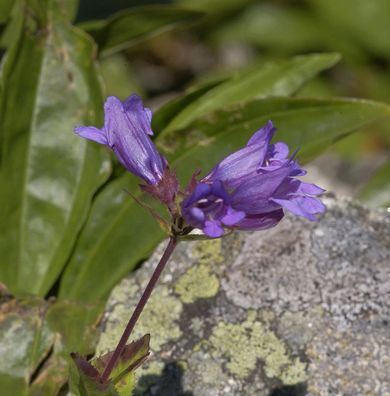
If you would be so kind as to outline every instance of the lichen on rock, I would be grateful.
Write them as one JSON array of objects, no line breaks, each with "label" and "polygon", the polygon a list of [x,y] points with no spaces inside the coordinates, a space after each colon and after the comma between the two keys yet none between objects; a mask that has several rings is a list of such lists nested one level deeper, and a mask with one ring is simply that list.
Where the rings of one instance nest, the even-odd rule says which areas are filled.
[{"label": "lichen on rock", "polygon": [[[143,369],[137,370],[141,386],[136,396],[267,396],[297,389],[296,394],[312,396],[351,395],[390,395],[390,350],[388,326],[390,319],[390,215],[384,211],[372,211],[348,200],[325,198],[328,211],[317,223],[311,223],[289,215],[276,227],[265,232],[235,233],[222,239],[179,244],[135,330],[134,337],[151,332],[152,355]],[[120,283],[113,291],[103,319],[99,352],[113,347],[163,252],[165,241],[141,268]]]},{"label": "lichen on rock", "polygon": [[[151,329],[158,329],[151,338],[151,351],[157,351],[166,343],[171,340],[174,340],[180,337],[182,333],[176,322],[180,317],[182,309],[182,304],[179,299],[169,293],[167,287],[162,287],[157,289],[150,299],[132,335],[132,339],[137,339],[151,332]],[[98,352],[104,352],[113,349],[119,339],[128,320],[132,309],[126,304],[117,303],[111,314],[110,321],[106,321],[106,329],[101,338],[98,347]]]},{"label": "lichen on rock", "polygon": [[256,367],[257,360],[261,360],[264,364],[264,372],[267,377],[280,379],[287,384],[295,384],[306,380],[306,375],[305,371],[306,365],[297,358],[292,358],[288,352],[285,344],[268,328],[263,323],[258,320],[256,312],[249,310],[247,320],[242,323],[235,324],[229,323],[220,323],[214,328],[209,341],[213,346],[214,354],[218,355],[220,354],[224,355],[228,358],[227,369],[234,375],[245,380]]},{"label": "lichen on rock", "polygon": [[213,266],[222,263],[224,258],[221,251],[222,249],[222,243],[221,239],[214,239],[212,240],[207,240],[200,243],[196,243],[193,247],[192,252],[194,256],[198,260],[200,264],[204,264]]},{"label": "lichen on rock", "polygon": [[179,296],[182,302],[187,303],[191,303],[200,298],[209,298],[215,296],[219,288],[219,282],[217,277],[206,264],[194,266],[187,270],[187,272],[179,278],[175,285],[175,291]]},{"label": "lichen on rock", "polygon": [[158,329],[151,339],[151,348],[154,352],[160,350],[161,346],[170,341],[178,339],[183,334],[177,323],[181,315],[182,307],[180,300],[170,294],[167,288],[159,288],[149,301],[143,312],[142,317],[137,325],[137,327],[134,331],[134,338],[136,339],[148,333],[153,329]]}]

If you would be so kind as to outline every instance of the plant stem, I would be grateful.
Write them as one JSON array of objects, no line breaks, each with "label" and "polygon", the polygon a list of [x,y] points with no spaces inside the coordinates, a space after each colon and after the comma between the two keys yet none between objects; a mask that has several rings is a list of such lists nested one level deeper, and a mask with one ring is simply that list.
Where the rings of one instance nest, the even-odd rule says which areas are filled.
[{"label": "plant stem", "polygon": [[101,378],[102,383],[106,383],[110,375],[122,353],[130,336],[132,331],[142,312],[158,280],[166,265],[178,242],[176,236],[171,236],[168,244],[142,295],[126,327],[116,348],[106,366]]}]

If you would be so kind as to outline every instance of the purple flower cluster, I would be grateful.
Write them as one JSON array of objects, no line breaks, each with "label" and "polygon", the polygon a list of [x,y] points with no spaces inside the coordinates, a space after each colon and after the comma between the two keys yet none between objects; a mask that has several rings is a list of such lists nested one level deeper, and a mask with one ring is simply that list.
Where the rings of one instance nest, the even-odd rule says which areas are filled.
[{"label": "purple flower cluster", "polygon": [[[316,196],[325,191],[314,184],[305,183],[295,177],[307,174],[293,157],[289,158],[289,150],[286,144],[282,142],[271,144],[271,140],[276,130],[270,120],[264,127],[254,133],[245,147],[231,154],[224,159],[203,179],[194,183],[180,204],[181,214],[188,228],[198,228],[211,238],[223,236],[225,229],[254,230],[262,230],[275,226],[284,216],[283,209],[313,221],[317,219],[315,215],[325,212],[325,207]],[[93,127],[79,127],[74,130],[81,136],[109,146],[127,170],[140,177],[149,185],[158,190],[160,185],[170,186],[177,185],[172,182],[172,173],[167,172],[167,161],[157,150],[150,138],[153,133],[151,129],[151,111],[143,107],[142,102],[135,94],[122,103],[116,97],[108,97],[105,106],[105,119],[104,128],[100,129]],[[172,200],[176,199],[176,190],[167,195]],[[172,208],[172,203],[159,199]],[[164,181],[170,177],[170,182]]]},{"label": "purple flower cluster", "polygon": [[298,164],[296,160],[288,158],[289,149],[284,142],[269,144],[276,130],[271,121],[253,135],[245,147],[233,153],[221,161],[195,188],[192,194],[184,200],[182,205],[184,218],[189,224],[201,229],[210,237],[217,237],[223,235],[225,228],[236,228],[242,230],[260,230],[269,228],[277,224],[283,216],[283,207],[296,215],[302,216],[312,220],[316,219],[315,214],[324,212],[325,208],[321,201],[315,196],[325,191],[313,184],[303,182],[295,178],[306,173]]}]

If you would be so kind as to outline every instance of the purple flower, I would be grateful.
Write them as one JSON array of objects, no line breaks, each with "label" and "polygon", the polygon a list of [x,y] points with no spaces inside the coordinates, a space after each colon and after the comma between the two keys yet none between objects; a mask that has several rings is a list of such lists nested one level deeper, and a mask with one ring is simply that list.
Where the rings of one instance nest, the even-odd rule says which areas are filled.
[{"label": "purple flower", "polygon": [[104,127],[100,129],[92,126],[80,126],[75,128],[75,132],[80,136],[108,146],[112,149],[119,160],[128,171],[143,179],[147,184],[156,185],[162,180],[167,164],[166,160],[157,150],[150,138],[153,133],[151,129],[151,122],[152,114],[150,109],[144,107],[140,98],[136,95],[130,95],[123,103],[117,98],[113,96],[108,97],[104,106]]},{"label": "purple flower", "polygon": [[315,196],[325,191],[313,184],[303,182],[293,177],[304,175],[305,171],[301,169],[296,160],[288,158],[289,149],[284,142],[269,144],[276,130],[270,120],[266,125],[254,134],[248,142],[247,146],[233,153],[224,159],[204,178],[195,187],[192,192],[182,203],[182,214],[187,223],[194,227],[202,229],[205,234],[211,237],[218,237],[224,234],[224,228],[230,228],[244,230],[261,230],[275,226],[284,216],[283,208],[296,215],[305,217],[312,221],[316,220],[315,214],[323,213],[325,208],[321,201]]}]

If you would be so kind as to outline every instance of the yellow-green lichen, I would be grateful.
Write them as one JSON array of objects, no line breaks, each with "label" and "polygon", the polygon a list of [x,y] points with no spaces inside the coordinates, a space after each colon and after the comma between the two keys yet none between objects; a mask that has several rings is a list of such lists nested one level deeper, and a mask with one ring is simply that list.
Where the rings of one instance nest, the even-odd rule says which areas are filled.
[{"label": "yellow-green lichen", "polygon": [[306,371],[307,365],[299,360],[299,358],[294,358],[291,364],[287,365],[285,368],[282,372],[281,376],[279,377],[282,382],[287,385],[292,385],[305,380],[307,379],[307,376]]},{"label": "yellow-green lichen", "polygon": [[127,302],[130,296],[138,296],[141,292],[140,288],[136,283],[133,278],[124,278],[118,286],[114,288],[111,294],[110,299],[114,304],[123,304]]},{"label": "yellow-green lichen", "polygon": [[206,359],[204,362],[196,367],[196,373],[201,379],[201,384],[205,385],[212,384],[210,385],[221,384],[226,383],[227,379],[223,372],[223,371],[220,365],[214,361],[210,359]]},{"label": "yellow-green lichen", "polygon": [[219,283],[217,275],[214,273],[216,269],[215,265],[223,262],[223,257],[221,253],[221,241],[219,240],[209,240],[196,243],[192,252],[196,260],[196,264],[192,267],[184,274],[179,278],[175,285],[175,292],[179,295],[182,302],[187,303],[191,303],[201,298],[210,298],[216,295],[219,289]]},{"label": "yellow-green lichen", "polygon": [[101,333],[96,350],[96,357],[111,351],[115,348],[122,333],[127,320],[128,320],[130,313],[130,309],[126,304],[128,301],[130,295],[138,296],[139,292],[139,288],[133,279],[126,278],[117,286],[113,290],[110,299],[112,302],[112,306],[111,310],[108,314],[108,318],[105,324],[105,328],[103,333]]},{"label": "yellow-green lichen", "polygon": [[219,282],[217,276],[213,274],[209,266],[203,264],[201,265],[197,265],[191,268],[183,275],[179,278],[175,286],[175,292],[179,295],[182,302],[187,303],[191,303],[200,298],[211,298],[217,294],[219,287]]},{"label": "yellow-green lichen", "polygon": [[306,375],[305,371],[306,365],[296,358],[291,358],[284,343],[276,337],[276,336],[270,329],[257,319],[256,313],[249,311],[247,320],[240,324],[225,323],[223,322],[219,323],[213,330],[209,341],[215,350],[215,355],[224,357],[228,359],[227,368],[232,374],[244,379],[256,368],[257,359],[261,359],[263,363],[265,375],[270,378],[277,378],[283,381],[287,384],[294,384],[306,380]]},{"label": "yellow-green lichen", "polygon": [[202,318],[194,316],[191,320],[190,326],[189,326],[192,332],[202,338],[203,337],[204,329],[204,321]]},{"label": "yellow-green lichen", "polygon": [[164,366],[165,366],[163,362],[154,360],[155,358],[152,357],[151,360],[147,360],[146,363],[137,370],[137,375],[138,379],[139,377],[148,375],[153,376],[161,376],[163,372]]},{"label": "yellow-green lichen", "polygon": [[[182,333],[176,322],[180,317],[182,310],[182,304],[178,298],[170,295],[167,287],[163,286],[159,286],[152,295],[142,314],[132,335],[132,339],[137,339],[148,333],[151,333],[151,347],[152,351],[157,351],[161,349],[161,346],[168,342],[176,339],[180,337]],[[122,303],[115,306],[106,324],[106,328],[99,341],[98,352],[106,352],[114,348],[119,339],[130,313],[128,305]]]},{"label": "yellow-green lichen", "polygon": [[201,340],[200,342],[194,345],[192,351],[195,353],[199,352],[200,350],[201,352],[202,347],[206,345],[207,346],[209,345],[208,341],[204,340]]},{"label": "yellow-green lichen", "polygon": [[223,263],[223,257],[221,253],[221,239],[212,239],[210,240],[204,241],[196,243],[193,250],[193,254],[198,260],[199,264],[211,265]]},{"label": "yellow-green lichen", "polygon": [[154,351],[160,350],[161,346],[168,342],[179,338],[182,333],[176,322],[180,317],[182,310],[182,303],[175,297],[169,295],[168,287],[159,287],[151,297],[143,312],[137,325],[134,331],[134,337],[137,338],[147,333],[151,333],[151,349]]}]

